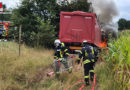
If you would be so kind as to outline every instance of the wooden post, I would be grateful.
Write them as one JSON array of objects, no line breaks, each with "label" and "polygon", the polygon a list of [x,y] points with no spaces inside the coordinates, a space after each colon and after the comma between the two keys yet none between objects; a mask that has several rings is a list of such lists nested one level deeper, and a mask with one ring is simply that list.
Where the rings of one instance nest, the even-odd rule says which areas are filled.
[{"label": "wooden post", "polygon": [[19,31],[19,57],[21,54],[21,30],[22,26],[20,24]]}]

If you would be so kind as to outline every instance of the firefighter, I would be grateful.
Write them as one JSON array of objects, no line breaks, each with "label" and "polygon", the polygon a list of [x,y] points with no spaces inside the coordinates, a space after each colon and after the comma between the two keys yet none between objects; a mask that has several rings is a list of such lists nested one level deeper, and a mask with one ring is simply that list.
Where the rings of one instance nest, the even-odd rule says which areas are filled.
[{"label": "firefighter", "polygon": [[78,65],[80,62],[81,58],[83,58],[84,70],[84,77],[86,86],[90,85],[89,84],[89,74],[90,72],[90,77],[91,81],[93,81],[94,73],[94,71],[92,61],[94,59],[91,48],[87,41],[85,39],[83,42],[83,46],[84,46],[81,50],[79,54],[79,57],[77,61]]},{"label": "firefighter", "polygon": [[65,46],[63,42],[62,44],[59,39],[56,39],[54,43],[55,45],[55,50],[54,59],[57,60],[59,60],[55,62],[56,68],[56,75],[59,75],[60,71],[60,67],[59,62],[60,60],[60,64],[61,62],[68,71],[69,72],[71,72],[71,68],[70,70],[67,63],[67,58],[69,54],[68,50]]}]

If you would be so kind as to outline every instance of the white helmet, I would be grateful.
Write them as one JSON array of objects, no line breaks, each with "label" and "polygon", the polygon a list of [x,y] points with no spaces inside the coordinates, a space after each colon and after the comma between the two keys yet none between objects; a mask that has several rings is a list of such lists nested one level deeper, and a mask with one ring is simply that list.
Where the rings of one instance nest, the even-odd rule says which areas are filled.
[{"label": "white helmet", "polygon": [[84,46],[88,44],[88,41],[87,40],[83,40],[83,43],[82,43]]},{"label": "white helmet", "polygon": [[87,40],[83,40],[83,43],[87,43],[88,41]]},{"label": "white helmet", "polygon": [[55,47],[56,46],[59,46],[61,43],[62,42],[58,39],[57,38],[54,42]]}]

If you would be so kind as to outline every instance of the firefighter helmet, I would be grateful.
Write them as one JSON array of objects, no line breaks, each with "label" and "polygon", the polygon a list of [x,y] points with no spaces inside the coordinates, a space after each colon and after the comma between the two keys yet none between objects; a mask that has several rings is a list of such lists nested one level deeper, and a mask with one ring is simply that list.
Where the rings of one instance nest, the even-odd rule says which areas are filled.
[{"label": "firefighter helmet", "polygon": [[87,45],[88,43],[88,41],[87,40],[83,40],[83,45]]},{"label": "firefighter helmet", "polygon": [[58,39],[57,38],[54,42],[55,47],[56,46],[59,46],[61,43],[62,42]]}]

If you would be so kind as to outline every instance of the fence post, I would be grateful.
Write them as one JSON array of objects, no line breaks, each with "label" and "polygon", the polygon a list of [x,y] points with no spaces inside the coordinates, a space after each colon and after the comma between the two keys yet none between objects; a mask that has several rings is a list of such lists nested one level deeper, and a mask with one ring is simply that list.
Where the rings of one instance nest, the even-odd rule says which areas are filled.
[{"label": "fence post", "polygon": [[19,29],[19,57],[21,54],[21,30],[22,26],[20,24]]}]

